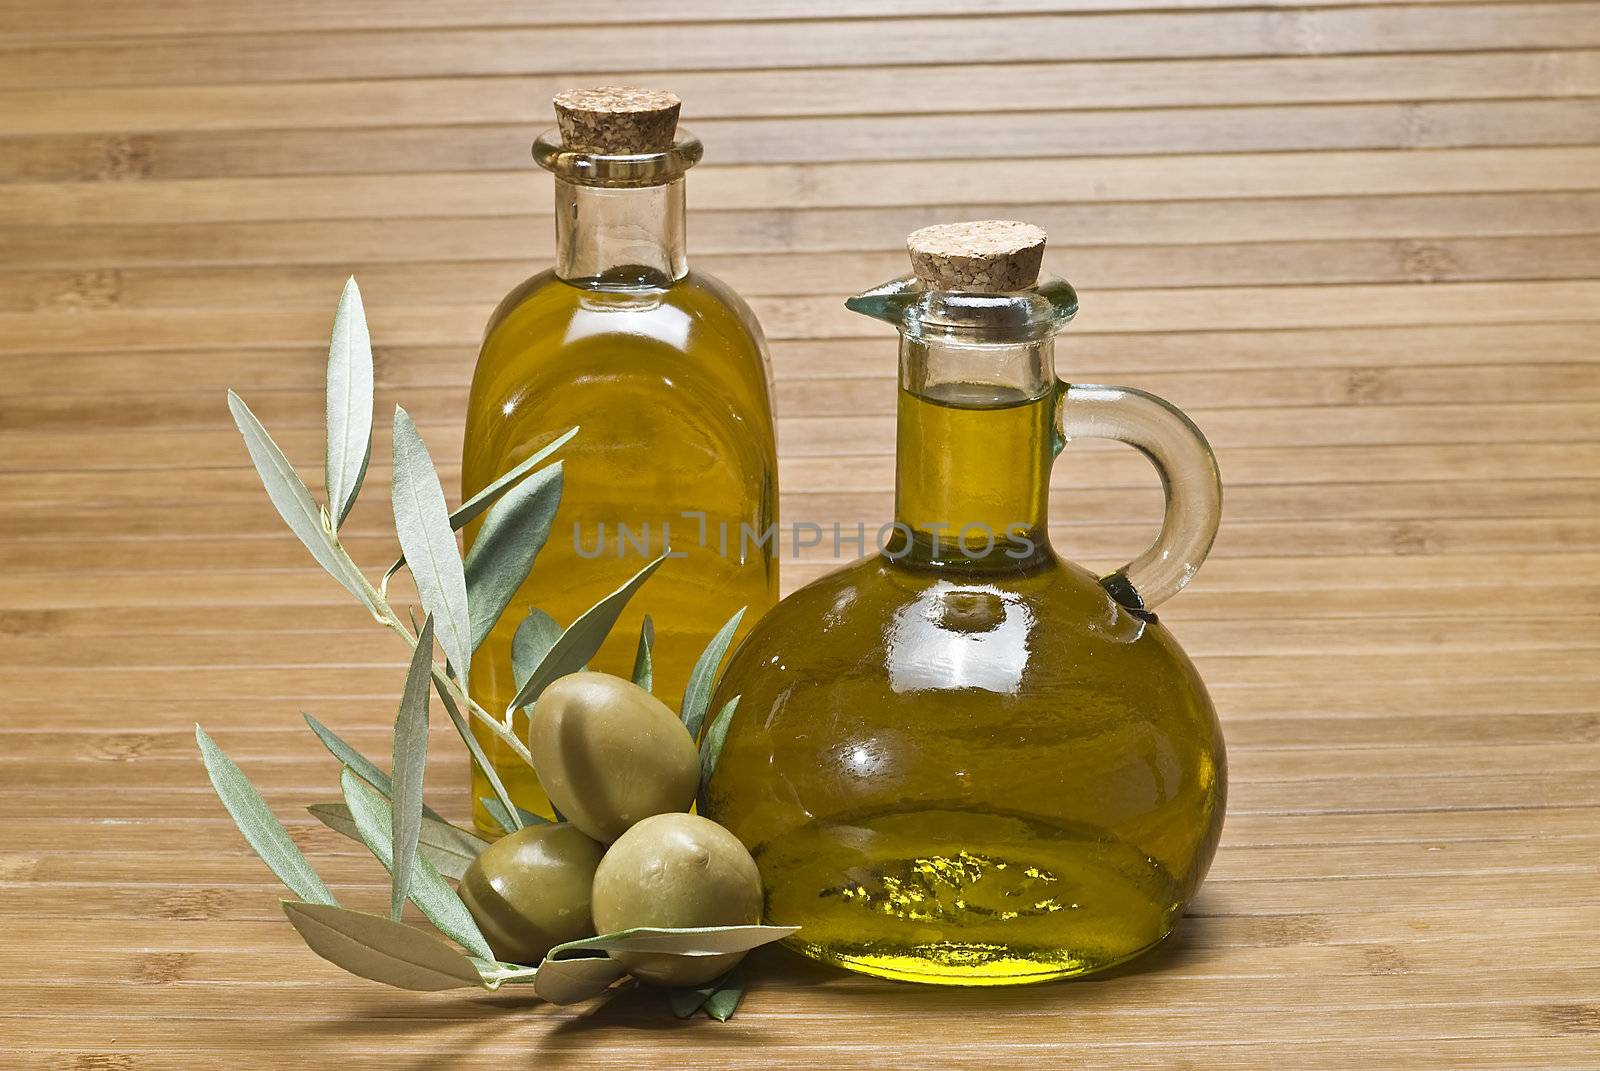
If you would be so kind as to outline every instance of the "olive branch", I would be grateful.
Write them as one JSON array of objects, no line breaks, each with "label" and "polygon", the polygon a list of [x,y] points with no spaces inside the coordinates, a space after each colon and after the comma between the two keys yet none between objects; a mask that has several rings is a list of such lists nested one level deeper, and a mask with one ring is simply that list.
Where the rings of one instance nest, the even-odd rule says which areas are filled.
[{"label": "olive branch", "polygon": [[[427,446],[408,413],[397,405],[392,424],[392,510],[401,553],[374,586],[340,542],[339,529],[358,499],[371,457],[374,381],[371,343],[359,289],[351,277],[341,293],[330,342],[326,397],[325,502],[318,503],[276,442],[238,395],[229,390],[228,405],[273,507],[320,566],[410,648],[411,656],[395,723],[391,775],[384,772],[309,713],[305,721],[341,766],[342,803],[314,804],[308,810],[325,825],[366,845],[392,875],[388,917],[342,908],[240,768],[196,725],[197,741],[212,785],[249,844],[298,899],[282,903],[288,918],[315,953],[354,974],[402,988],[426,990],[528,983],[540,997],[562,1004],[586,999],[610,986],[623,972],[610,952],[648,952],[695,956],[742,952],[788,935],[794,928],[752,925],[678,929],[635,929],[559,944],[537,966],[499,962],[448,878],[458,878],[488,843],[443,819],[423,802],[430,694],[435,694],[495,797],[481,801],[504,830],[515,831],[546,819],[517,807],[471,729],[476,721],[531,768],[530,747],[514,731],[514,714],[533,702],[552,681],[582,668],[594,657],[632,596],[667,558],[656,558],[565,628],[532,606],[512,639],[516,694],[504,711],[490,712],[472,698],[466,686],[473,656],[524,584],[550,532],[562,493],[562,464],[552,456],[578,433],[576,426],[560,434],[451,511]],[[718,669],[742,617],[742,609],[713,637],[693,668],[679,714],[700,747],[702,786],[716,765],[737,696],[705,724]],[[717,1019],[731,1016],[741,989],[726,978],[705,987],[672,991],[672,1009],[682,1016],[704,1008]],[[389,600],[388,583],[403,567],[411,573],[425,620],[408,628]],[[632,680],[648,690],[652,681],[653,624],[644,618]],[[400,921],[408,899],[456,946]],[[456,532],[483,518],[466,556],[458,552]]]}]

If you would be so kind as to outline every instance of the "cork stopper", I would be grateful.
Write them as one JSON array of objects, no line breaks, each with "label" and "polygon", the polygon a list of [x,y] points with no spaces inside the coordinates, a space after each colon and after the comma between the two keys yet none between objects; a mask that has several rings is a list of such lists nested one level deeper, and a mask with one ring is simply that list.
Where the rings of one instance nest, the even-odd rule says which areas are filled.
[{"label": "cork stopper", "polygon": [[681,102],[675,94],[663,91],[624,87],[597,87],[565,92],[554,97],[553,102],[564,145],[568,149],[607,155],[628,155],[666,152],[672,148]]},{"label": "cork stopper", "polygon": [[974,293],[1003,293],[1027,289],[1037,282],[1047,235],[1041,228],[1018,221],[985,220],[924,227],[910,234],[907,241],[914,272],[928,289]]}]

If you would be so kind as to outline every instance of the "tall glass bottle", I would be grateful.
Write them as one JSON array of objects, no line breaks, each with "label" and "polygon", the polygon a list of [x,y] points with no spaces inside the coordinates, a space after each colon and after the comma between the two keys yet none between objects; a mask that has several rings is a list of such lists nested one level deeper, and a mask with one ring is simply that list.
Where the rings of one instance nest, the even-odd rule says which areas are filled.
[{"label": "tall glass bottle", "polygon": [[[582,429],[562,450],[565,493],[552,532],[531,575],[472,662],[472,695],[489,710],[503,710],[515,694],[509,653],[512,637],[531,604],[565,626],[670,545],[672,555],[632,601],[591,667],[628,676],[642,619],[649,612],[655,625],[654,690],[675,706],[696,658],[714,633],[743,605],[745,630],[778,598],[778,562],[774,541],[757,539],[776,525],[777,483],[769,360],[761,328],[744,302],[717,279],[687,267],[684,173],[702,157],[700,141],[675,127],[680,103],[672,94],[643,90],[599,89],[562,94],[554,99],[560,127],[535,141],[534,159],[555,176],[556,264],[508,293],[488,322],[471,389],[463,453],[462,492],[467,497],[573,425]],[[548,814],[548,803],[530,769],[479,734],[519,806]],[[493,793],[474,769],[473,802],[479,826],[493,828],[479,800]]]},{"label": "tall glass bottle", "polygon": [[[1197,672],[1151,610],[1190,579],[1211,545],[1220,513],[1220,482],[1206,440],[1180,412],[1150,395],[1124,388],[1065,385],[1053,373],[1053,336],[1078,308],[1073,288],[1056,278],[1035,285],[1045,234],[1024,224],[988,221],[919,230],[910,241],[916,273],[851,299],[849,308],[896,325],[901,333],[895,521],[880,551],[792,593],[756,627],[732,659],[712,704],[743,696],[701,807],[749,845],[762,871],[768,922],[802,927],[791,943],[814,958],[870,974],[924,982],[980,985],[1031,982],[1103,969],[1149,948],[1168,935],[1202,879],[1217,844],[1224,812],[1225,758],[1219,724]],[[1155,545],[1128,566],[1100,579],[1059,557],[1049,542],[1047,508],[1051,464],[1066,440],[1080,435],[1121,439],[1151,456],[1167,489],[1166,521]]]}]

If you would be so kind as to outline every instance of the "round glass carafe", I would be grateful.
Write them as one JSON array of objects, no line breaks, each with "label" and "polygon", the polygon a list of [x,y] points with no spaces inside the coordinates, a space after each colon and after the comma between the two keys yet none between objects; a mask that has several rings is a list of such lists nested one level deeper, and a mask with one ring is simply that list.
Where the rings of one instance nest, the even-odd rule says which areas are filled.
[{"label": "round glass carafe", "polygon": [[[902,334],[896,520],[880,552],[829,574],[789,596],[757,625],[729,663],[711,707],[742,697],[701,807],[752,848],[767,888],[767,921],[802,927],[791,943],[806,955],[865,973],[921,982],[976,985],[1036,982],[1100,970],[1138,955],[1170,934],[1205,873],[1221,833],[1226,781],[1223,739],[1211,702],[1193,666],[1151,609],[1193,576],[1215,534],[1221,492],[1210,450],[1189,420],[1157,398],[1121,387],[1068,387],[1053,376],[1052,336],[1077,310],[1076,296],[1058,279],[1019,294],[973,295],[926,291],[910,276],[852,299],[851,308],[895,324]],[[1050,466],[1067,438],[1082,433],[1127,440],[1152,457],[1169,492],[1166,524],[1150,550],[1104,579],[1062,560],[1049,545],[1045,514]]]}]

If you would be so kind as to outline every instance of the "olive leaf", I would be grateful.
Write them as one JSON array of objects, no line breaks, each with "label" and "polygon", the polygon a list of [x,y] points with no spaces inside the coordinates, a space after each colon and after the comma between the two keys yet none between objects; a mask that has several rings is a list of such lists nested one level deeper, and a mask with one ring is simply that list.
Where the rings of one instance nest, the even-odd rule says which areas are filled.
[{"label": "olive leaf", "polygon": [[486,797],[480,797],[479,801],[485,808],[491,817],[503,830],[510,831],[532,825],[549,824],[549,820],[540,815],[512,805],[509,809],[500,801]]},{"label": "olive leaf", "polygon": [[[512,671],[514,684],[519,692],[563,633],[560,627],[546,612],[530,606],[527,616],[515,632],[512,643]],[[499,793],[503,809],[490,811],[502,828],[508,831],[527,825],[544,823],[544,819],[516,807],[507,794]],[[508,825],[504,815],[511,815],[522,821],[519,826]],[[560,813],[555,811],[557,822],[562,820]]]},{"label": "olive leaf", "polygon": [[239,768],[197,724],[196,738],[208,776],[219,798],[253,850],[292,892],[303,900],[328,905],[336,904],[334,897],[293,842],[264,800]]},{"label": "olive leaf", "polygon": [[477,517],[510,487],[520,480],[537,465],[549,457],[578,433],[579,428],[574,426],[526,459],[494,480],[464,502],[450,516],[452,527],[459,529]]},{"label": "olive leaf", "polygon": [[[573,427],[516,466],[504,473],[467,500],[449,515],[452,529],[458,531],[478,516],[508,489],[577,434],[580,428]],[[384,575],[387,580],[407,564],[403,555],[388,567]]]},{"label": "olive leaf", "polygon": [[642,622],[634,666],[631,676],[632,682],[647,691],[652,690],[653,682],[652,650],[654,641],[654,630],[651,615],[645,614]]},{"label": "olive leaf", "polygon": [[[466,869],[490,843],[470,832],[449,823],[423,816],[421,820],[417,851],[433,865],[443,876],[458,880],[464,876]],[[354,841],[364,844],[348,806],[342,802],[312,804],[307,807],[308,812],[329,828]]]},{"label": "olive leaf", "polygon": [[[434,680],[435,688],[455,729],[468,750],[473,762],[483,773],[501,802],[510,807],[510,796],[501,778],[479,743],[472,729],[449,692],[439,681]],[[502,826],[508,832],[516,831],[521,826]]]},{"label": "olive leaf", "polygon": [[785,938],[798,931],[798,926],[745,925],[681,928],[639,927],[572,941],[554,947],[547,955],[545,962],[585,952],[640,952],[699,957],[744,952]]},{"label": "olive leaf", "polygon": [[537,968],[501,961],[490,961],[469,957],[480,973],[484,987],[492,991],[497,990],[503,985],[531,984],[536,980]]},{"label": "olive leaf", "polygon": [[745,608],[740,608],[713,637],[698,659],[691,672],[680,709],[680,715],[691,736],[698,740],[709,705],[716,679],[717,671],[745,612]]},{"label": "olive leaf", "polygon": [[586,611],[565,630],[519,689],[509,708],[515,710],[535,700],[548,684],[562,676],[578,670],[594,657],[630,598],[666,559],[664,554],[645,566],[622,586]]},{"label": "olive leaf", "polygon": [[[393,789],[390,777],[379,768],[312,715],[302,710],[302,715],[307,724],[327,749],[341,764],[350,768],[359,776],[386,796],[392,795]],[[421,810],[424,815],[441,822],[447,821],[443,817],[424,803]]]},{"label": "olive leaf", "polygon": [[313,500],[304,483],[278,446],[239,396],[230,390],[228,394],[228,404],[254,465],[272,503],[284,521],[321,566],[370,610],[374,609],[368,585],[355,565],[339,546],[327,515]]},{"label": "olive leaf", "polygon": [[[474,921],[457,894],[426,859],[419,856],[414,858],[408,886],[408,897],[439,930],[475,955],[492,960],[493,954]],[[341,771],[341,784],[345,800],[362,840],[384,866],[392,871],[394,864],[390,808],[383,796],[360,779],[349,767]]]},{"label": "olive leaf", "polygon": [[474,650],[483,643],[529,573],[540,550],[545,546],[560,501],[563,483],[562,464],[558,462],[523,481],[492,506],[463,560],[470,617],[471,639]]},{"label": "olive leaf", "polygon": [[562,634],[562,628],[548,614],[537,608],[530,608],[527,616],[517,629],[512,640],[512,666],[514,683],[519,691],[537,668]]},{"label": "olive leaf", "polygon": [[502,984],[509,982],[514,984],[526,980],[531,981],[531,971],[518,965],[495,960],[487,960],[469,956],[468,961],[478,970],[484,986],[492,991],[498,989]]},{"label": "olive leaf", "polygon": [[354,820],[347,806],[342,803],[322,803],[307,805],[307,811],[325,826],[344,836],[364,845],[357,830]]},{"label": "olive leaf", "polygon": [[626,972],[624,966],[604,955],[554,960],[547,958],[538,968],[533,981],[535,994],[552,1004],[563,1005],[575,1004],[594,997],[608,988]]},{"label": "olive leaf", "polygon": [[435,991],[484,985],[482,977],[471,961],[443,941],[411,926],[376,915],[331,906],[282,901],[286,916],[314,953],[349,972],[387,985],[410,990]]},{"label": "olive leaf", "polygon": [[[569,942],[553,947],[538,967],[534,982],[536,994],[556,1004],[573,1004],[599,994],[625,971],[607,955],[605,959],[595,954],[619,951],[701,956],[743,952],[782,939],[797,931],[798,927],[750,925],[694,928],[637,928]],[[720,1001],[718,1007],[731,1015],[736,996]]]},{"label": "olive leaf", "polygon": [[424,442],[406,411],[397,406],[394,417],[393,444],[392,504],[397,534],[417,587],[418,597],[425,612],[433,616],[441,648],[459,680],[467,680],[472,648],[465,575],[437,473]]},{"label": "olive leaf", "polygon": [[701,1008],[714,991],[714,985],[709,984],[696,988],[684,987],[670,989],[667,995],[672,1012],[678,1019],[685,1019],[690,1017]]},{"label": "olive leaf", "polygon": [[731,1017],[743,994],[743,983],[737,968],[719,978],[700,986],[676,988],[668,991],[669,1004],[675,1016],[681,1019],[691,1017],[695,1012],[703,1009],[712,1017],[724,1022]]},{"label": "olive leaf", "polygon": [[342,524],[355,503],[370,461],[374,383],[371,343],[360,292],[353,276],[346,281],[335,315],[327,363],[325,483],[329,512],[335,528]]},{"label": "olive leaf", "polygon": [[392,783],[389,795],[392,802],[394,865],[392,869],[391,917],[400,920],[417,849],[422,817],[423,788],[428,748],[428,709],[433,667],[432,655],[434,643],[433,617],[425,618],[409,667],[397,713],[392,742]]},{"label": "olive leaf", "polygon": [[700,784],[702,792],[708,784],[720,758],[730,723],[742,696],[735,696],[722,707],[707,729],[700,750],[701,775]]},{"label": "olive leaf", "polygon": [[726,1022],[734,1013],[743,997],[744,989],[742,978],[734,971],[718,982],[714,991],[705,1002],[703,1006],[708,1015],[722,1022]]}]

